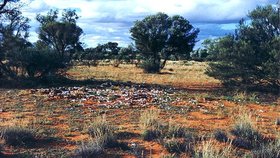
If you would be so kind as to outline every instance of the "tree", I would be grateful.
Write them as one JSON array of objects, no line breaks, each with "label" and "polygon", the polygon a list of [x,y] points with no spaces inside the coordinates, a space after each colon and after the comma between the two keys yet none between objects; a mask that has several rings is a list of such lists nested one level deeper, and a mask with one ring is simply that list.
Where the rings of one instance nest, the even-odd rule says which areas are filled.
[{"label": "tree", "polygon": [[18,0],[2,0],[0,3],[0,16],[1,14],[12,13],[13,11],[17,11],[19,9],[17,7],[13,7],[11,8],[7,7],[9,3],[14,3],[20,1]]},{"label": "tree", "polygon": [[81,41],[80,43],[80,38],[83,33],[83,31],[78,25],[77,27],[76,21],[78,17],[74,10],[66,10],[62,13],[62,17],[60,21],[58,19],[58,11],[56,10],[50,10],[46,16],[38,14],[36,18],[39,23],[40,23],[39,32],[39,39],[51,48],[55,49],[57,53],[58,53],[60,57],[66,59],[66,56],[67,57],[71,58],[72,54],[76,53],[75,52],[83,50],[82,45]]},{"label": "tree", "polygon": [[134,46],[130,45],[127,47],[122,47],[119,52],[118,55],[118,60],[124,61],[128,63],[133,63],[133,60],[137,59],[136,58],[136,52],[133,47]]},{"label": "tree", "polygon": [[[142,21],[136,21],[134,25],[130,30],[132,38],[135,42],[135,45],[137,49],[145,59],[144,62],[149,68],[151,65],[151,68],[145,69],[152,72],[158,72],[164,68],[167,59],[172,55],[189,54],[192,50],[196,41],[195,40],[200,30],[194,28],[184,17],[178,15],[171,17],[163,13],[158,13],[158,14],[145,17]],[[161,64],[161,59],[164,61]]]},{"label": "tree", "polygon": [[105,50],[104,51],[105,54],[104,55],[106,59],[116,59],[118,55],[118,53],[120,49],[120,47],[119,47],[117,42],[109,42],[103,45],[103,46]]},{"label": "tree", "polygon": [[268,86],[279,90],[280,82],[280,44],[280,30],[277,19],[278,15],[276,9],[271,6],[267,6],[263,7],[257,7],[256,9],[249,13],[250,22],[248,24],[242,19],[234,35],[229,35],[225,37],[218,39],[214,45],[216,48],[216,55],[218,62],[212,63],[206,73],[211,76],[222,81],[226,85],[236,85],[250,87],[259,87]]},{"label": "tree", "polygon": [[202,43],[200,48],[199,48],[191,53],[191,59],[197,61],[206,61],[213,60],[215,55],[215,51],[216,52],[214,45],[215,46],[216,39],[205,39]]},{"label": "tree", "polygon": [[[14,73],[8,65],[10,60],[7,59],[7,55],[8,57],[13,51],[7,49],[11,48],[15,49],[15,47],[9,47],[9,48],[6,46],[18,46],[22,44],[14,44],[17,42],[22,41],[23,43],[24,36],[21,36],[23,31],[21,30],[27,26],[28,21],[27,19],[23,19],[23,17],[19,11],[19,6],[16,5],[16,2],[18,2],[18,0],[2,0],[0,3],[0,76],[6,76],[15,77]],[[6,60],[6,62],[5,63],[2,61]],[[21,23],[20,25],[18,24]]]},{"label": "tree", "polygon": [[78,59],[84,62],[89,66],[93,65],[94,66],[98,66],[99,60],[105,59],[104,58],[103,49],[102,45],[98,45],[97,47],[93,48],[86,48],[84,52],[82,53]]},{"label": "tree", "polygon": [[26,40],[29,35],[28,31],[30,27],[28,23],[29,23],[29,19],[22,16],[22,13],[11,6],[9,7],[14,8],[10,11],[5,10],[8,12],[1,14],[0,19],[0,73],[4,76],[9,77],[16,78],[18,74],[18,70],[22,67],[22,65],[20,61],[20,52],[30,46],[32,45]]}]

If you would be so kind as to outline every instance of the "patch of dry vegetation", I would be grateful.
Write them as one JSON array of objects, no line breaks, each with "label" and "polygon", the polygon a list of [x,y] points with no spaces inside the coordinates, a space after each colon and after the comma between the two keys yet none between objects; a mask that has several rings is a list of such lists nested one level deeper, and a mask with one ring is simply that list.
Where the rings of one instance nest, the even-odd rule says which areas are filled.
[{"label": "patch of dry vegetation", "polygon": [[[175,89],[152,85],[129,83],[131,84],[115,83],[106,81],[100,85],[94,85],[71,87],[65,87],[17,90],[13,89],[0,89],[0,129],[21,125],[34,129],[36,141],[40,146],[36,148],[28,148],[23,145],[19,147],[7,145],[4,136],[0,141],[0,153],[13,155],[29,153],[33,156],[64,157],[71,156],[81,157],[101,155],[105,157],[112,157],[116,155],[120,157],[176,157],[193,156],[232,157],[236,156],[235,150],[241,157],[247,154],[253,156],[270,155],[278,157],[279,140],[275,139],[275,131],[280,131],[279,120],[280,112],[279,105],[274,102],[268,102],[262,103],[261,94],[253,94],[237,91],[230,94],[213,94],[217,91],[190,91],[186,89]],[[209,85],[213,87],[216,81],[203,75],[207,63],[182,63],[174,62],[174,67],[170,61],[163,74],[144,74],[141,69],[136,68],[132,65],[122,65],[118,68],[106,65],[95,67],[78,66],[69,71],[72,76],[81,79],[99,76],[102,79],[106,79],[163,84],[167,84],[175,86],[182,84],[187,87],[197,87],[196,82],[203,89]],[[54,138],[52,143],[40,141],[36,138]],[[238,145],[249,143],[252,147],[246,150]],[[210,133],[214,133],[214,137],[201,137]],[[257,141],[251,142],[247,140],[252,138]],[[225,151],[219,150],[225,146]],[[198,77],[191,78],[191,74]],[[102,116],[106,113],[106,119]],[[167,70],[172,67],[173,71]],[[174,76],[173,80],[169,77]],[[168,79],[171,83],[167,83]]]},{"label": "patch of dry vegetation", "polygon": [[142,69],[138,68],[134,65],[130,64],[122,64],[118,67],[114,67],[110,65],[106,64],[99,66],[95,67],[81,66],[76,66],[69,70],[68,74],[72,77],[80,79],[92,79],[90,78],[99,79],[119,81],[128,81],[136,83],[145,83],[154,84],[169,85],[179,87],[204,87],[202,88],[216,87],[220,85],[220,82],[217,80],[204,74],[207,67],[207,63],[203,62],[181,61],[168,61],[166,66],[163,71],[159,74],[148,74],[144,73]]}]

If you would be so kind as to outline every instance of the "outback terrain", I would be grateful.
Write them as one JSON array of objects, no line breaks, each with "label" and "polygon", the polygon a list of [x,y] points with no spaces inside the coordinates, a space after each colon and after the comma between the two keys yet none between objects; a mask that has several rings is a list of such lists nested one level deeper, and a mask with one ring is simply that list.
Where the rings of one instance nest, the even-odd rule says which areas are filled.
[{"label": "outback terrain", "polygon": [[0,93],[0,128],[2,132],[2,137],[0,144],[1,157],[124,157],[128,158],[137,157],[244,157],[264,157],[268,149],[279,153],[280,125],[280,100],[277,94],[254,92],[246,92],[234,90],[227,90],[216,80],[203,74],[207,67],[207,63],[199,62],[168,62],[167,67],[159,74],[146,74],[133,65],[122,64],[118,67],[104,64],[97,67],[77,66],[70,69],[65,75],[68,79],[75,80],[71,85],[63,82],[49,86],[43,85],[30,88],[1,88]]}]

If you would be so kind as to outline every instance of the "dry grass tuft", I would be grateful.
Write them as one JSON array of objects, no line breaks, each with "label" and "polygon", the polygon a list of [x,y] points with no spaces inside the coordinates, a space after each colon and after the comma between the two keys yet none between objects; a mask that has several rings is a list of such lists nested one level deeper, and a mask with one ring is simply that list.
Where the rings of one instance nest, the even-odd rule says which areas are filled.
[{"label": "dry grass tuft", "polygon": [[215,141],[211,140],[207,141],[202,142],[202,146],[200,150],[196,151],[195,157],[212,158],[224,158],[233,157],[234,152],[235,154],[235,150],[231,145],[231,143],[228,144],[230,145],[226,145],[221,149],[217,148],[217,143]]},{"label": "dry grass tuft", "polygon": [[167,134],[165,135],[169,137],[180,138],[185,137],[187,133],[186,128],[181,125],[180,125],[176,123],[175,122],[175,121],[170,118],[169,120]]},{"label": "dry grass tuft", "polygon": [[160,110],[151,109],[146,111],[145,111],[141,114],[140,119],[140,127],[142,131],[142,136],[144,140],[150,141],[154,139],[158,138],[162,135],[163,129],[162,123],[160,122],[159,118]]},{"label": "dry grass tuft", "polygon": [[250,113],[242,112],[244,113],[240,113],[237,117],[233,128],[231,131],[231,132],[236,138],[233,142],[234,145],[239,147],[247,149],[251,149],[257,147],[263,141],[263,137],[254,127],[252,119],[252,115]]},{"label": "dry grass tuft", "polygon": [[116,144],[116,137],[115,132],[114,132],[116,128],[110,125],[109,124],[106,120],[106,118],[104,114],[102,117],[97,117],[93,123],[90,126],[88,130],[89,135],[94,139],[95,145],[100,147],[101,148],[108,146],[110,146]]},{"label": "dry grass tuft", "polygon": [[151,110],[147,110],[142,113],[140,117],[140,126],[143,131],[146,130],[154,130],[158,129],[161,124],[159,118],[160,110],[154,109],[149,109]]}]

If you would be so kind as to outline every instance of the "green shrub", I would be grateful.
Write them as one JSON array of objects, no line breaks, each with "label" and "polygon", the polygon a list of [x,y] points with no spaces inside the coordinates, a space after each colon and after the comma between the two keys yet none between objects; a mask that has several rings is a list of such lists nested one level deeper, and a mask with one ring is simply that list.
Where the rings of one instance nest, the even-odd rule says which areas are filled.
[{"label": "green shrub", "polygon": [[29,77],[44,77],[50,74],[55,74],[59,69],[66,68],[66,64],[69,62],[67,60],[60,57],[52,50],[48,49],[42,50],[31,49],[27,49],[26,51],[22,53],[21,61],[24,69],[26,70]]},{"label": "green shrub", "polygon": [[140,69],[141,68],[143,69],[145,73],[156,73],[160,72],[160,62],[154,62],[153,60],[147,59],[148,60],[144,60],[140,65]]},{"label": "green shrub", "polygon": [[5,142],[7,145],[16,146],[29,146],[34,145],[35,140],[36,142],[35,136],[33,131],[22,127],[9,127],[7,128],[2,130],[1,133],[1,138],[5,140]]},{"label": "green shrub", "polygon": [[280,46],[279,29],[274,29],[279,27],[278,23],[274,21],[278,14],[276,7],[270,5],[259,7],[249,13],[249,24],[245,19],[240,20],[239,26],[237,28],[234,34],[217,39],[209,51],[214,53],[209,55],[215,54],[215,58],[219,61],[210,63],[209,68],[206,72],[209,76],[213,77],[222,81],[223,84],[230,87],[237,86],[240,88],[255,88],[262,89],[267,86],[266,90],[279,92],[279,88],[280,84],[279,79],[279,68],[280,64],[279,60],[280,54]]}]

